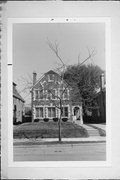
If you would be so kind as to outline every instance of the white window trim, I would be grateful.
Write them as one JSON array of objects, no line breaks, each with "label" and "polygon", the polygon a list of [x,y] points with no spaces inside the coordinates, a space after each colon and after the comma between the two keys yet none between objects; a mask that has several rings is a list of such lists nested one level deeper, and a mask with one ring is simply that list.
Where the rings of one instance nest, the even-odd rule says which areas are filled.
[{"label": "white window trim", "polygon": [[[43,106],[36,106],[34,107],[35,111],[35,115],[34,119],[41,118],[41,119],[45,117],[45,107]],[[43,108],[43,117],[39,117],[41,116],[37,117],[36,116],[36,108]],[[39,113],[39,115],[40,115],[40,114]]]},{"label": "white window trim", "polygon": [[57,108],[54,106],[46,106],[47,110],[47,117],[49,118],[56,118],[56,116],[54,117],[53,116],[49,117],[48,114],[48,108],[55,108],[55,113],[57,116],[56,111]]},{"label": "white window trim", "polygon": [[[44,89],[40,90],[39,88],[39,96],[38,100],[45,100],[44,95]],[[43,98],[40,98],[40,91],[43,91]]]},{"label": "white window trim", "polygon": [[43,82],[40,82],[41,85],[44,89],[44,83],[48,83],[44,80]]},{"label": "white window trim", "polygon": [[55,98],[53,99],[52,96],[52,92],[51,95],[51,99],[54,100],[58,99],[56,97],[57,92],[55,88],[54,91],[55,89]]},{"label": "white window trim", "polygon": [[[67,88],[66,87],[68,98],[65,98],[63,93],[62,97],[62,100],[69,100],[69,89]],[[65,88],[58,88],[58,95],[60,98],[60,90],[64,91]]]},{"label": "white window trim", "polygon": [[[34,119],[40,118],[43,119],[45,118],[45,107],[46,109],[46,118],[55,118],[55,117],[49,117],[48,114],[48,108],[53,108],[51,107],[55,108],[56,117],[57,118],[58,117],[59,119],[60,113],[60,109],[59,109],[55,106],[49,106],[47,105],[41,106],[37,105],[39,106],[34,106],[35,114],[34,115]],[[43,117],[36,117],[36,108],[43,108]],[[63,107],[68,107],[68,116],[62,116],[62,118],[68,118],[69,120],[70,116],[70,105],[64,105],[61,107],[65,108]]]},{"label": "white window trim", "polygon": [[[48,74],[48,82],[53,82],[54,81],[54,77],[55,77],[54,74]],[[50,79],[50,75],[52,75],[53,76],[53,80]]]},{"label": "white window trim", "polygon": [[65,98],[65,92],[63,95],[63,100],[69,100],[69,90],[70,89],[66,88],[63,89],[64,92],[64,89],[66,89],[68,98]]},{"label": "white window trim", "polygon": [[37,100],[40,98],[37,99],[36,97],[36,93],[38,90],[38,98],[39,96],[39,91],[40,90],[36,89],[34,91],[34,100]]},{"label": "white window trim", "polygon": [[[50,93],[50,99],[48,97],[48,90],[46,90],[47,92],[46,93],[47,95],[46,99],[44,98],[46,100],[50,100],[51,99],[52,100],[57,100],[59,98],[55,97],[56,98],[54,99],[52,97],[52,93]],[[55,96],[57,95],[57,90],[55,88]]]}]

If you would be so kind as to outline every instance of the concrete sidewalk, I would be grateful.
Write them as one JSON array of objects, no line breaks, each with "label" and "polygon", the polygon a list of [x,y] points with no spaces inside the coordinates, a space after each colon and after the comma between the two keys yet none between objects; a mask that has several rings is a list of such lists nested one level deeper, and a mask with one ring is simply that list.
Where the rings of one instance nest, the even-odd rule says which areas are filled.
[{"label": "concrete sidewalk", "polygon": [[76,125],[81,126],[87,130],[89,137],[99,137],[97,138],[101,137],[100,129],[105,132],[101,134],[106,134],[106,125],[104,124],[82,124],[82,125],[77,122],[74,124],[78,124]]},{"label": "concrete sidewalk", "polygon": [[105,131],[106,131],[106,124],[90,124],[101,129]]},{"label": "concrete sidewalk", "polygon": [[[62,138],[62,142],[67,143],[67,142],[71,143],[69,142],[74,143],[78,143],[76,142],[80,143],[95,142],[106,142],[106,137],[99,136],[99,137],[97,136],[93,136],[95,137],[80,138]],[[26,142],[41,143],[54,142],[58,142],[58,138],[47,138],[41,139],[43,138],[40,138],[36,139],[14,139],[14,141],[12,142],[17,143],[21,143],[19,142],[23,143]]]}]

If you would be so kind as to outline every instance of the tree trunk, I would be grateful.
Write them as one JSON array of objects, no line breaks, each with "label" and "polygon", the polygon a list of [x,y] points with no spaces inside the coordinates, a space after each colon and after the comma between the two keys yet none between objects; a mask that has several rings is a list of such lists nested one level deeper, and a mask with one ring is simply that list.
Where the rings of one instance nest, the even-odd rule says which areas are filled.
[{"label": "tree trunk", "polygon": [[32,98],[30,99],[32,99],[31,104],[32,117],[32,124],[34,122],[34,118],[33,111],[33,89],[31,93]]},{"label": "tree trunk", "polygon": [[61,120],[62,112],[62,108],[61,99],[60,101],[60,117],[58,123],[59,128],[59,132],[58,136],[59,138],[59,142],[63,141],[61,139]]}]

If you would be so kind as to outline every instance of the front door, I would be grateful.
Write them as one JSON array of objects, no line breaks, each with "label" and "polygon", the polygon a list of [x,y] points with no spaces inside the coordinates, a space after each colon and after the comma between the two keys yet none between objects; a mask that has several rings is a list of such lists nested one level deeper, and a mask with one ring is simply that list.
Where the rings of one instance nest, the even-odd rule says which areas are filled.
[{"label": "front door", "polygon": [[78,107],[74,107],[74,116],[76,116],[76,120],[80,120],[80,108]]}]

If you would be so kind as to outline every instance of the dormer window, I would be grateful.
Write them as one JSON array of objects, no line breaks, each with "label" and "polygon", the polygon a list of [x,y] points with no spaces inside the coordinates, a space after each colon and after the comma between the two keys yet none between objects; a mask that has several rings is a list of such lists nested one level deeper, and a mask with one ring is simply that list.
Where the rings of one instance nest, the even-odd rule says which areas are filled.
[{"label": "dormer window", "polygon": [[48,81],[54,81],[54,74],[49,74],[48,77]]}]

